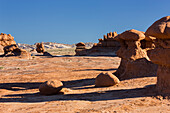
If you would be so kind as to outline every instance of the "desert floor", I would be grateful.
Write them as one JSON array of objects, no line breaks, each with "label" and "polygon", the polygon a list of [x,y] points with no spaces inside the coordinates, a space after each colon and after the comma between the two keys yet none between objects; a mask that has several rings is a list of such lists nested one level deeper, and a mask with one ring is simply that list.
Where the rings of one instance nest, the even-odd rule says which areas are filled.
[{"label": "desert floor", "polygon": [[[69,113],[122,113],[126,112],[143,113],[166,113],[170,112],[170,100],[166,99],[161,96],[157,95],[155,89],[156,77],[149,77],[137,78],[121,81],[118,85],[110,87],[104,87],[98,88],[94,87],[95,78],[99,73],[108,71],[113,72],[118,68],[120,62],[120,58],[116,57],[78,57],[56,57],[50,58],[37,56],[32,59],[24,59],[11,57],[7,58],[0,58],[0,113],[64,113],[62,112]],[[50,96],[44,96],[39,94],[38,88],[41,83],[47,80],[52,80],[57,79],[63,81],[64,87],[61,94]]]}]

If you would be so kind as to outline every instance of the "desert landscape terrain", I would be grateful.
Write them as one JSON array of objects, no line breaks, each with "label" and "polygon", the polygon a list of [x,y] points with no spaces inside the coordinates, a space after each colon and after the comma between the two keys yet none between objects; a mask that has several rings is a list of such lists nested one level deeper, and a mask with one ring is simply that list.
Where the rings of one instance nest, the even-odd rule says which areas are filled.
[{"label": "desert landscape terrain", "polygon": [[[120,63],[120,58],[116,57],[108,57],[110,56],[105,57],[99,56],[95,57],[91,56],[83,56],[57,57],[49,58],[45,56],[35,56],[30,59],[24,59],[20,58],[6,57],[0,58],[0,99],[0,109],[1,113],[67,113],[114,113],[131,112],[138,113],[136,112],[147,113],[166,113],[170,112],[170,101],[162,96],[157,95],[156,90],[155,92],[156,77],[154,76],[138,78],[123,80],[117,85],[109,87],[95,87],[94,82],[97,75],[102,72],[115,72],[118,67]],[[48,96],[40,95],[38,89],[40,84],[48,80],[56,80],[54,79],[60,80],[64,84],[64,88],[62,89],[60,94]]]},{"label": "desert landscape terrain", "polygon": [[120,34],[113,32],[108,33],[97,43],[87,43],[88,46],[92,45],[92,48],[86,48],[86,44],[82,42],[76,44],[76,47],[57,43],[37,43],[34,45],[22,44],[18,44],[14,41],[14,37],[10,34],[0,33],[0,40],[1,44],[0,67],[0,113],[127,113],[166,113],[170,112],[170,86],[169,82],[170,64],[169,60],[170,52],[170,34],[169,30],[170,26],[170,16],[166,16],[155,22],[144,32],[133,29],[127,30]]}]

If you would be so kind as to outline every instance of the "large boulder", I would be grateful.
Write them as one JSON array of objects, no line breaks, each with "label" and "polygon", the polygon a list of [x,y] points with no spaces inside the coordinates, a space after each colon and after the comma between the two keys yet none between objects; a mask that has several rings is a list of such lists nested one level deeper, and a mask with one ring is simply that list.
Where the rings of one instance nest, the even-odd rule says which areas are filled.
[{"label": "large boulder", "polygon": [[95,82],[95,86],[98,87],[103,87],[112,86],[118,84],[120,81],[119,80],[116,76],[109,72],[105,73],[101,73],[96,77]]},{"label": "large boulder", "polygon": [[162,94],[169,95],[170,95],[170,16],[167,16],[160,19],[155,22],[149,27],[145,33],[148,38],[153,37],[155,37],[156,38],[154,42],[155,46],[155,49],[152,49],[148,51],[148,55],[150,59],[153,63],[158,64],[157,77],[157,84],[156,84],[158,92]]},{"label": "large boulder", "polygon": [[39,88],[40,94],[45,95],[53,95],[59,93],[60,91],[63,87],[63,83],[61,81],[55,80],[51,80],[53,81],[47,81],[40,85]]},{"label": "large boulder", "polygon": [[44,46],[43,43],[37,43],[36,46],[36,50],[38,53],[42,53],[45,52]]},{"label": "large boulder", "polygon": [[153,64],[150,60],[147,55],[147,51],[150,46],[146,46],[147,44],[147,40],[145,40],[145,36],[143,32],[132,29],[133,30],[128,30],[118,35],[115,39],[120,42],[121,46],[120,48],[116,53],[121,59],[121,61],[120,66],[119,66],[117,71],[114,73],[118,78],[122,80],[124,79],[128,79],[140,77],[151,76],[156,75],[157,65]]}]

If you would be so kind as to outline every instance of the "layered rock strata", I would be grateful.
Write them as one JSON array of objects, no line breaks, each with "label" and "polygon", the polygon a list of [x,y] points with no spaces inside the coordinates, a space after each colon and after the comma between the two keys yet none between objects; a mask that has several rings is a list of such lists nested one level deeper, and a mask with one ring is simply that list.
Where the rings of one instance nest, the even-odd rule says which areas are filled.
[{"label": "layered rock strata", "polygon": [[[89,49],[85,48],[85,46],[83,46],[79,47],[79,42],[76,46],[76,51],[75,49],[76,55],[115,55],[115,51],[117,51],[118,50],[120,46],[119,42],[114,39],[118,34],[115,32],[109,32],[111,33],[107,33],[107,37],[105,34],[103,37],[103,39],[98,39],[99,41],[98,43],[94,43],[93,47]],[[84,48],[81,48],[82,47]]]}]

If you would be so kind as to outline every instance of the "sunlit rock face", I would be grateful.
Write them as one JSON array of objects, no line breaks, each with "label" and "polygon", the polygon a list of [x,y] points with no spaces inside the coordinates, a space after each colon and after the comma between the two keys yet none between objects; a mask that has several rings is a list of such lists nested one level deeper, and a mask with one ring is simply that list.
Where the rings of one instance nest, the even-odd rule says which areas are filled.
[{"label": "sunlit rock face", "polygon": [[0,52],[3,52],[3,47],[8,46],[14,44],[16,44],[15,40],[14,42],[14,37],[10,35],[12,34],[9,34],[1,33],[0,36]]},{"label": "sunlit rock face", "polygon": [[167,16],[160,19],[155,22],[149,27],[145,33],[145,34],[148,38],[153,37],[155,37],[155,42],[154,40],[155,48],[156,49],[152,49],[148,51],[148,55],[150,59],[153,63],[158,64],[157,77],[157,89],[159,93],[164,94],[170,95],[170,16]]},{"label": "sunlit rock face", "polygon": [[123,79],[127,79],[139,77],[152,76],[156,75],[157,65],[153,64],[150,60],[147,55],[147,50],[150,50],[152,46],[152,43],[150,43],[151,40],[145,38],[144,32],[143,32],[132,29],[133,30],[128,30],[118,35],[115,39],[120,42],[121,46],[119,50],[117,51],[117,55],[121,58],[121,62],[119,67],[115,74],[122,80]]}]

